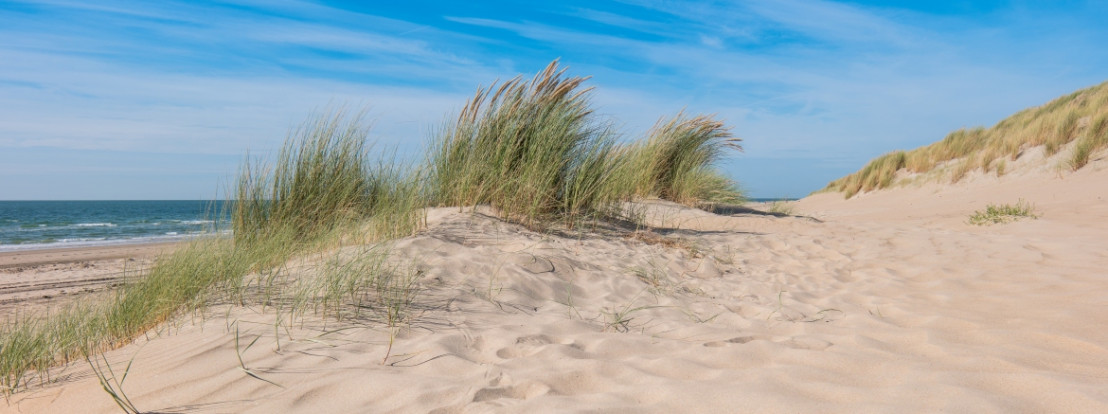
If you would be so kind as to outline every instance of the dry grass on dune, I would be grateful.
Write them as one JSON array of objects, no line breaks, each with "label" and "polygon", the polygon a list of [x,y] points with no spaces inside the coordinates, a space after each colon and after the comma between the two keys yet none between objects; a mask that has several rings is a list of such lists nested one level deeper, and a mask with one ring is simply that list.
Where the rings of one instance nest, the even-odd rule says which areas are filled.
[{"label": "dry grass on dune", "polygon": [[848,198],[858,193],[889,187],[896,183],[897,172],[902,170],[911,173],[929,173],[941,166],[953,163],[950,174],[936,174],[934,178],[957,182],[971,171],[982,170],[1003,175],[1008,160],[1015,160],[1026,149],[1043,145],[1047,156],[1055,155],[1063,146],[1076,141],[1066,166],[1075,170],[1084,166],[1092,153],[1108,146],[1108,82],[1055,99],[1044,105],[1022,111],[1003,120],[991,128],[979,127],[954,131],[938,142],[909,151],[895,151],[876,158],[859,171],[832,182],[822,191],[840,191]]}]

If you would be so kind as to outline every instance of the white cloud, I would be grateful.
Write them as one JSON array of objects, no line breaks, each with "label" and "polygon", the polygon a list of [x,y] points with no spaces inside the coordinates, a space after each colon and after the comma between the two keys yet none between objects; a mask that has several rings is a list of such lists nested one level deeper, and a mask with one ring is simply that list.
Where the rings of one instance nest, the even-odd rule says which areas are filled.
[{"label": "white cloud", "polygon": [[[441,121],[442,115],[461,103],[467,95],[410,87],[378,86],[347,82],[298,78],[257,77],[235,78],[139,71],[77,58],[10,52],[0,52],[0,60],[23,62],[23,68],[0,67],[0,78],[14,78],[35,86],[20,84],[0,84],[0,115],[0,146],[44,146],[131,151],[240,154],[247,148],[265,148],[278,145],[288,129],[302,121],[314,110],[336,105],[367,106],[382,138],[394,143],[417,139],[425,133],[420,126]],[[33,72],[33,68],[54,68]]]}]

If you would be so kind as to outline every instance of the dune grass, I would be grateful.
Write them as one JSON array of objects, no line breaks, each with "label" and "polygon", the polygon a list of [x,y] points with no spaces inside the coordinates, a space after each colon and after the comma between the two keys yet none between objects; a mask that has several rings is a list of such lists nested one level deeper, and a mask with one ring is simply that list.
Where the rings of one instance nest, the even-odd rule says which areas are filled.
[{"label": "dune grass", "polygon": [[589,88],[583,88],[586,77],[568,77],[555,61],[528,82],[520,78],[479,90],[454,121],[446,125],[434,140],[430,163],[432,194],[437,205],[464,206],[488,204],[498,209],[503,216],[534,228],[558,219],[571,224],[581,218],[602,217],[611,213],[614,203],[638,197],[655,196],[688,204],[700,201],[736,201],[742,196],[730,180],[713,168],[726,149],[742,149],[722,122],[706,116],[687,117],[682,113],[656,126],[644,142],[619,145],[610,126],[596,118],[588,102]]},{"label": "dune grass", "polygon": [[[559,221],[569,224],[615,214],[620,202],[651,195],[686,203],[739,198],[732,182],[712,167],[726,149],[740,148],[723,123],[705,116],[687,117],[681,114],[655,128],[645,143],[620,145],[609,125],[595,118],[582,77],[568,77],[555,61],[529,81],[519,78],[480,91],[435,138],[426,165],[410,167],[385,154],[374,158],[362,119],[339,110],[315,118],[289,134],[275,161],[246,160],[223,215],[233,236],[197,239],[158,259],[152,267],[128,276],[130,281],[103,300],[81,303],[44,315],[18,315],[0,323],[0,393],[9,394],[34,380],[47,381],[53,365],[91,356],[119,346],[183,313],[200,312],[215,303],[259,307],[275,311],[279,318],[315,314],[342,320],[362,318],[366,311],[392,329],[409,319],[419,288],[416,267],[393,262],[385,241],[413,234],[425,224],[425,207],[434,205],[469,206],[488,204],[498,209],[504,217],[537,228]],[[326,262],[314,270],[301,272],[289,264],[310,255]]]},{"label": "dune grass", "polygon": [[905,151],[897,151],[880,156],[870,162],[859,172],[829,184],[828,188],[844,193],[847,198],[859,193],[887,187],[893,182],[898,171],[905,168],[907,158]]},{"label": "dune grass", "polygon": [[330,117],[318,118],[315,122],[301,127],[290,136],[281,150],[276,163],[246,160],[237,183],[231,218],[233,233],[237,241],[248,242],[269,236],[270,232],[288,229],[307,235],[316,234],[327,231],[330,226],[358,218],[368,210],[372,200],[368,199],[370,183],[367,169],[366,136],[368,132],[356,122],[345,122],[341,114]]},{"label": "dune grass", "polygon": [[643,197],[653,196],[688,205],[693,205],[699,202],[725,202],[738,203],[742,201],[742,195],[733,182],[720,174],[713,167],[722,157],[727,150],[741,151],[741,139],[733,136],[723,122],[704,115],[689,117],[682,112],[667,120],[658,122],[651,130],[645,142],[632,144],[622,153],[628,160],[624,163],[626,177],[632,177],[630,185],[636,196]]},{"label": "dune grass", "polygon": [[328,116],[320,116],[290,134],[275,163],[247,160],[240,174],[230,218],[236,241],[249,243],[277,232],[290,232],[309,238],[350,227],[372,218],[387,226],[376,228],[382,237],[407,236],[417,229],[421,220],[417,209],[422,206],[420,178],[411,168],[406,168],[389,159],[374,160],[369,153],[367,129],[359,116],[347,116],[341,109]]},{"label": "dune grass", "polygon": [[921,174],[928,173],[946,165],[949,174],[937,174],[931,179],[958,182],[971,172],[979,170],[986,172],[996,171],[998,175],[1004,175],[1008,160],[1016,160],[1026,149],[1042,146],[1047,156],[1053,155],[1066,145],[1077,140],[1067,165],[1075,170],[1085,166],[1091,154],[1108,146],[1108,82],[1055,99],[1042,106],[1021,111],[1001,121],[991,128],[978,127],[954,131],[938,142],[909,151],[895,151],[874,159],[859,171],[831,182],[823,191],[841,192],[848,198],[860,193],[888,187],[896,183],[898,171]]},{"label": "dune grass", "polygon": [[434,139],[431,157],[431,184],[435,203],[446,206],[469,206],[488,204],[496,208],[503,216],[533,227],[552,220],[563,219],[570,222],[579,217],[597,213],[615,201],[628,196],[613,181],[620,159],[613,156],[615,137],[609,127],[596,119],[588,103],[589,88],[583,88],[586,77],[567,77],[554,61],[528,82],[518,77],[502,84],[480,89],[452,123],[447,124]]},{"label": "dune grass", "polygon": [[1034,207],[1029,203],[1023,200],[1019,200],[1015,205],[1007,204],[994,205],[992,204],[987,205],[985,210],[981,211],[977,211],[969,217],[968,223],[976,225],[980,225],[1001,224],[1025,218],[1034,219],[1038,217],[1034,211]]}]

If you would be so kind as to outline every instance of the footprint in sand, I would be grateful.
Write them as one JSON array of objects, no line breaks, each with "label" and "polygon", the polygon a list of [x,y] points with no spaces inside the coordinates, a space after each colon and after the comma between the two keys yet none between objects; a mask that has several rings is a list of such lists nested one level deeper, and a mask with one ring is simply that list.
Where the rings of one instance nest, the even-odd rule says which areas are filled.
[{"label": "footprint in sand", "polygon": [[550,387],[538,382],[531,381],[527,381],[523,383],[511,386],[495,387],[488,387],[480,389],[475,393],[472,401],[477,402],[488,401],[506,398],[525,400],[547,394],[551,391]]},{"label": "footprint in sand", "polygon": [[556,342],[554,338],[546,335],[530,335],[519,337],[513,345],[501,349],[496,352],[497,356],[504,359],[511,359],[530,356],[540,351],[546,346]]}]

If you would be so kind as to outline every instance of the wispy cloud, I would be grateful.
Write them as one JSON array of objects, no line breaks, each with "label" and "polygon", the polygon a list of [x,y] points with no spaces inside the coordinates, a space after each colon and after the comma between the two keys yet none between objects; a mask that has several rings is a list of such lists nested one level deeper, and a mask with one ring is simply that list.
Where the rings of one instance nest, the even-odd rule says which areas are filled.
[{"label": "wispy cloud", "polygon": [[[314,109],[346,103],[376,108],[370,114],[388,118],[380,123],[393,142],[408,142],[424,133],[426,128],[412,123],[435,123],[465,95],[449,85],[459,77],[471,77],[467,83],[496,76],[478,62],[429,47],[430,41],[355,29],[328,21],[307,22],[244,11],[213,11],[188,4],[94,5],[58,1],[34,4],[35,10],[0,18],[0,22],[22,22],[0,30],[0,36],[11,40],[0,47],[0,89],[0,146],[29,146],[195,153],[199,152],[240,153],[246,148],[267,147]],[[423,26],[382,18],[370,18],[376,29],[403,33]],[[308,9],[325,15],[327,10],[307,4],[288,2],[285,9],[298,12]],[[155,40],[126,31],[100,31],[101,26],[129,28],[152,35]],[[336,13],[338,20],[354,19],[345,13]],[[68,20],[83,20],[81,25],[67,25]]]}]

